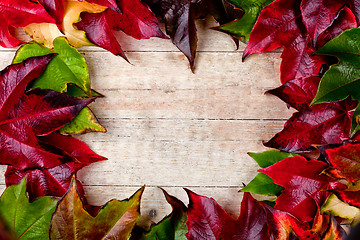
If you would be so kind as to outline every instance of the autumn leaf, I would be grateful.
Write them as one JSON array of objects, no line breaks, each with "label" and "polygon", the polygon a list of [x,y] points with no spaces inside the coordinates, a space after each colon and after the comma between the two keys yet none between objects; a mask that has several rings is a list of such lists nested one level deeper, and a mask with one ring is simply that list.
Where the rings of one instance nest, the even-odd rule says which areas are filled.
[{"label": "autumn leaf", "polygon": [[146,6],[138,0],[125,0],[117,2],[119,8],[122,12],[121,14],[108,8],[105,12],[96,14],[92,13],[87,13],[85,12],[81,14],[81,21],[75,24],[77,28],[86,32],[86,35],[91,42],[111,52],[116,55],[120,55],[125,59],[127,59],[119,43],[119,40],[114,36],[114,31],[122,31],[128,35],[138,39],[147,39],[151,37],[157,37],[166,38],[159,27],[157,19],[147,6]]},{"label": "autumn leaf", "polygon": [[38,1],[45,9],[49,14],[51,16],[55,19],[56,23],[57,24],[61,26],[63,19],[65,11],[65,9],[66,1],[62,0],[38,0]]},{"label": "autumn leaf", "polygon": [[278,133],[264,145],[266,146],[276,148],[283,151],[288,152],[300,153],[301,152],[311,152],[313,149],[312,145],[321,145],[342,143],[346,139],[350,138],[350,134],[352,111],[356,106],[356,102],[348,100],[327,104],[321,104],[312,106],[309,110],[294,113],[290,119],[286,122],[282,131]]},{"label": "autumn leaf", "polygon": [[190,199],[189,212],[189,219],[187,225],[190,232],[186,235],[189,240],[194,239],[239,239],[243,240],[284,239],[297,239],[296,234],[304,238],[300,239],[317,239],[309,237],[320,236],[320,234],[310,232],[310,226],[306,223],[301,222],[293,216],[286,212],[275,209],[264,203],[256,201],[249,193],[245,193],[241,205],[240,216],[236,220],[231,216],[225,212],[223,208],[217,204],[215,200],[199,195],[187,190]]},{"label": "autumn leaf", "polygon": [[331,194],[321,208],[321,214],[325,213],[332,216],[339,217],[344,219],[348,219],[352,221],[352,224],[359,222],[360,218],[360,209],[352,206],[346,203],[341,201],[335,194]]},{"label": "autumn leaf", "polygon": [[[33,88],[51,89],[52,90],[63,93],[67,91],[69,84],[73,84],[80,88],[87,97],[92,97],[92,92],[90,86],[89,73],[87,64],[83,56],[74,48],[70,46],[65,38],[61,37],[54,40],[54,49],[50,49],[34,42],[26,44],[19,48],[14,58],[13,63],[19,63],[30,57],[43,56],[52,53],[56,53],[56,54],[46,68],[43,74],[29,85]],[[106,132],[105,128],[101,126],[94,115],[88,107],[86,107],[75,117],[71,123],[66,124],[59,132],[66,134],[83,133],[93,131]]]},{"label": "autumn leaf", "polygon": [[333,169],[331,171],[332,175],[338,178],[344,178],[350,181],[355,181],[360,180],[360,157],[359,159],[360,153],[360,143],[348,143],[338,147],[326,148],[323,150],[325,154],[327,161],[331,164]]},{"label": "autumn leaf", "polygon": [[38,42],[44,44],[46,47],[53,48],[53,40],[59,37],[65,36],[71,45],[77,48],[84,46],[88,46],[93,45],[86,37],[85,32],[74,28],[73,24],[79,21],[80,16],[81,12],[86,12],[97,13],[102,12],[107,9],[107,7],[99,5],[85,1],[69,0],[64,1],[65,6],[65,10],[63,19],[62,24],[62,33],[58,28],[57,24],[41,23],[31,24],[25,27],[24,28],[25,32],[33,39]]},{"label": "autumn leaf", "polygon": [[25,61],[21,64],[16,64],[9,67],[1,72],[2,78],[0,81],[1,92],[0,109],[3,114],[0,118],[0,135],[1,163],[11,165],[19,169],[34,167],[54,167],[63,161],[66,157],[47,151],[41,147],[36,137],[47,135],[59,129],[74,118],[80,110],[90,103],[92,99],[83,100],[74,98],[65,94],[61,94],[51,90],[33,89],[24,94],[24,89],[27,83],[32,80],[35,74],[40,75],[42,71],[38,67],[45,67],[45,64],[50,60],[49,56],[37,58],[31,58]]},{"label": "autumn leaf", "polygon": [[68,191],[57,205],[55,214],[53,216],[50,229],[50,239],[63,239],[61,240],[72,239],[128,239],[133,228],[139,217],[139,211],[140,199],[143,192],[144,188],[139,189],[133,196],[128,199],[122,201],[112,200],[105,204],[94,217],[92,216],[85,210],[74,180],[73,179]]},{"label": "autumn leaf", "polygon": [[[242,239],[241,236],[248,236],[248,239],[267,239],[268,234],[268,227],[266,224],[266,214],[262,208],[255,208],[256,202],[247,203],[246,198],[245,196],[242,201],[246,203],[241,208],[241,217],[237,220],[227,213],[225,211],[220,205],[218,205],[214,199],[201,196],[189,190],[187,190],[188,195],[190,200],[187,226],[188,228],[188,232],[186,236],[188,240],[197,239]],[[249,214],[248,211],[252,211]]]},{"label": "autumn leaf", "polygon": [[344,99],[350,95],[354,98],[360,100],[360,95],[356,89],[360,86],[360,82],[358,80],[360,76],[360,72],[357,68],[357,63],[359,60],[359,54],[360,54],[358,42],[360,41],[359,37],[360,29],[351,29],[344,32],[337,37],[325,44],[321,49],[316,52],[318,54],[334,56],[338,57],[339,63],[331,66],[329,70],[325,73],[320,82],[318,91],[312,103],[319,103],[339,100]]},{"label": "autumn leaf", "polygon": [[217,27],[211,28],[213,29],[221,31],[229,34],[247,44],[252,29],[262,9],[266,6],[275,0],[247,0],[243,1],[237,0],[229,0],[229,2],[233,4],[237,8],[242,9],[245,13],[241,18]]},{"label": "autumn leaf", "polygon": [[26,194],[26,179],[24,178],[19,184],[7,187],[0,199],[0,214],[5,223],[16,235],[18,239],[48,239],[49,233],[50,222],[52,215],[55,211],[57,201],[49,197],[42,197],[30,202]]},{"label": "autumn leaf", "polygon": [[311,221],[316,213],[317,205],[322,205],[330,194],[327,190],[338,188],[344,188],[344,185],[336,181],[336,179],[322,174],[323,171],[328,167],[326,163],[315,160],[308,161],[304,157],[298,156],[287,158],[269,167],[258,170],[272,178],[275,183],[284,187],[285,189],[282,193],[276,200],[275,208],[284,211],[288,212],[303,221]]},{"label": "autumn leaf", "polygon": [[0,28],[0,45],[3,47],[10,48],[15,47],[22,43],[22,41],[18,40],[12,33],[14,29],[20,27],[24,27],[30,24],[35,23],[44,23],[42,22],[51,23],[55,23],[54,19],[47,13],[43,6],[36,2],[28,0],[3,0],[0,6],[0,19],[1,23]]},{"label": "autumn leaf", "polygon": [[224,24],[234,19],[233,18],[232,14],[229,14],[226,9],[222,0],[179,0],[145,0],[144,2],[148,4],[157,16],[161,16],[166,26],[166,31],[174,44],[188,59],[192,70],[194,70],[195,57],[197,46],[197,38],[195,20],[204,17],[208,14],[212,15],[220,24]]},{"label": "autumn leaf", "polygon": [[316,46],[316,41],[320,34],[324,32],[333,22],[336,18],[340,10],[344,5],[346,1],[340,0],[314,1],[308,0],[302,0],[301,3],[301,9],[302,19],[305,26],[310,37],[313,41],[313,45]]},{"label": "autumn leaf", "polygon": [[174,197],[170,195],[164,190],[162,189],[163,192],[167,201],[172,207],[172,212],[162,220],[158,223],[152,226],[150,230],[146,232],[145,230],[139,227],[135,228],[130,239],[137,240],[186,240],[185,234],[187,233],[187,228],[186,224],[187,220],[187,209],[185,205],[181,201]]},{"label": "autumn leaf", "polygon": [[[242,192],[248,192],[258,194],[268,195],[272,196],[276,196],[280,195],[280,194],[283,189],[284,188],[274,183],[272,179],[263,173],[258,173],[257,175],[251,182],[241,189]],[[270,166],[288,157],[296,156],[296,154],[282,152],[274,150],[264,152],[260,153],[248,153],[258,164],[261,168],[265,168]]]},{"label": "autumn leaf", "polygon": [[66,160],[53,167],[47,168],[38,167],[26,168],[22,170],[9,166],[8,167],[5,173],[5,181],[7,186],[10,186],[19,182],[27,175],[27,189],[30,199],[34,199],[40,196],[56,196],[60,197],[64,195],[69,187],[72,177],[82,168],[96,162],[106,160],[106,158],[98,155],[91,150],[86,144],[70,136],[64,136],[57,133],[53,133],[47,136],[39,137],[39,142],[44,149],[49,148],[53,151],[62,152],[62,155],[67,156]]}]

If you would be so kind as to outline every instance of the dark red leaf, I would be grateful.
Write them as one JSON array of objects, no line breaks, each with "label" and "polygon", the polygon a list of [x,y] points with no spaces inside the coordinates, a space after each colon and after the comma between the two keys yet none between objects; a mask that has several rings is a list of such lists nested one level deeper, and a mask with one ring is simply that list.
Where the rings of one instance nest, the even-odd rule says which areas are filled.
[{"label": "dark red leaf", "polygon": [[0,29],[0,45],[4,47],[10,48],[18,46],[22,41],[17,40],[11,32],[15,28],[20,27],[24,27],[32,23],[40,23],[44,22],[55,23],[54,19],[47,13],[43,6],[38,3],[34,1],[26,0],[3,0],[0,6],[0,22],[1,20]]},{"label": "dark red leaf", "polygon": [[336,37],[344,31],[348,29],[355,28],[357,27],[357,24],[355,16],[351,10],[347,7],[343,7],[340,11],[334,20],[333,24],[326,29],[325,31],[320,34],[317,40],[316,44],[316,48],[317,50],[323,46],[330,40]]},{"label": "dark red leaf", "polygon": [[293,79],[288,81],[278,88],[267,91],[267,92],[280,98],[290,106],[300,111],[309,110],[310,108],[309,106],[317,92],[319,82],[321,78],[314,76],[313,77]]},{"label": "dark red leaf", "polygon": [[212,15],[220,24],[225,24],[236,18],[241,16],[237,11],[229,12],[222,0],[144,0],[158,15],[162,17],[166,25],[166,31],[174,44],[188,59],[192,70],[194,70],[194,66],[197,43],[197,39],[195,21],[196,19],[205,17],[208,14]]},{"label": "dark red leaf", "polygon": [[109,9],[101,13],[87,13],[85,12],[81,14],[81,21],[75,24],[80,29],[85,31],[88,38],[95,44],[111,52],[116,55],[120,55],[126,59],[118,41],[114,34],[114,31],[122,31],[131,36],[137,39],[147,39],[151,37],[160,37],[165,38],[165,36],[160,29],[158,23],[157,19],[154,14],[150,11],[148,7],[143,4],[138,0],[132,1],[124,0],[117,3],[122,12],[122,14]]},{"label": "dark red leaf", "polygon": [[67,190],[74,174],[76,174],[78,170],[94,162],[106,160],[107,159],[96,154],[84,143],[72,137],[62,135],[57,133],[53,133],[44,137],[40,137],[40,143],[42,147],[50,151],[62,153],[62,154],[68,157],[55,167],[47,168],[37,167],[20,170],[10,166],[7,169],[5,176],[6,185],[8,186],[19,183],[24,178],[22,177],[27,176],[27,188],[31,199],[34,199],[40,196],[62,196]]},{"label": "dark red leaf", "polygon": [[284,187],[285,189],[282,193],[276,200],[275,208],[284,211],[291,213],[302,221],[311,221],[315,215],[319,206],[323,204],[330,193],[325,190],[344,188],[344,185],[336,181],[336,179],[329,177],[321,173],[329,166],[326,163],[315,160],[307,161],[304,157],[298,156],[287,158],[269,167],[260,170],[258,171],[266,174],[273,179],[275,183]]},{"label": "dark red leaf", "polygon": [[59,129],[73,119],[83,107],[90,103],[94,99],[77,99],[73,97],[50,90],[34,89],[26,92],[25,95],[24,89],[29,82],[41,75],[47,64],[51,59],[53,55],[48,55],[43,57],[29,58],[22,63],[11,65],[0,72],[0,163],[10,165],[20,170],[37,167],[46,168],[51,168],[63,163],[69,161],[69,157],[60,151],[54,151],[44,148],[37,138],[37,136],[47,135]]},{"label": "dark red leaf", "polygon": [[345,178],[351,181],[355,181],[360,180],[360,143],[353,144],[349,142],[348,144],[338,147],[325,149],[324,151],[326,154],[326,158],[333,168],[330,173],[339,178]]},{"label": "dark red leaf", "polygon": [[333,22],[342,7],[344,6],[345,2],[341,0],[303,0],[301,3],[301,8],[302,18],[307,30],[307,32],[314,43],[315,43],[319,35],[325,31]]},{"label": "dark red leaf", "polygon": [[256,201],[249,193],[245,193],[241,205],[240,217],[236,220],[224,211],[224,209],[216,203],[213,199],[198,195],[188,190],[187,190],[190,200],[188,220],[187,224],[188,228],[187,239],[233,239],[248,240],[281,239],[297,239],[295,235],[301,236],[301,239],[318,239],[321,234],[310,232],[310,227],[308,223],[301,222],[289,213],[275,209],[264,203]]},{"label": "dark red leaf", "polygon": [[240,239],[244,240],[246,239],[257,240],[269,239],[269,228],[266,223],[267,222],[265,210],[261,207],[257,201],[253,199],[249,193],[245,193],[244,196],[241,207],[241,214],[238,220],[235,219],[227,213],[225,211],[220,205],[218,205],[214,199],[198,195],[188,190],[187,191],[190,200],[187,225],[188,227],[188,232],[186,235],[189,240],[194,239]]},{"label": "dark red leaf", "polygon": [[38,0],[39,2],[46,10],[55,20],[59,27],[60,26],[61,26],[63,19],[65,10],[64,1],[65,0]]},{"label": "dark red leaf", "polygon": [[285,123],[283,130],[275,135],[269,142],[265,143],[265,146],[276,148],[288,152],[310,152],[313,150],[312,145],[318,145],[335,144],[340,143],[344,140],[349,138],[352,114],[351,110],[356,107],[356,102],[348,100],[326,104],[320,104],[312,106],[309,110],[294,113],[292,117]]}]

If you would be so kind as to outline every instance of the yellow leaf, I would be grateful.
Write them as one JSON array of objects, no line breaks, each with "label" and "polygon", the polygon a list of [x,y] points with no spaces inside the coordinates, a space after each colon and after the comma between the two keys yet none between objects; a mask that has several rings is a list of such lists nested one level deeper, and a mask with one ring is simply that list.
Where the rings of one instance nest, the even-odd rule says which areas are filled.
[{"label": "yellow leaf", "polygon": [[95,13],[99,13],[107,9],[107,7],[87,2],[86,1],[68,0],[66,4],[65,12],[63,22],[63,33],[59,30],[56,24],[46,23],[34,23],[24,27],[25,32],[33,39],[37,42],[43,44],[49,48],[53,48],[53,40],[61,36],[65,36],[71,45],[78,48],[79,47],[93,45],[86,37],[85,31],[78,30],[72,25],[80,20],[80,14],[83,12]]}]

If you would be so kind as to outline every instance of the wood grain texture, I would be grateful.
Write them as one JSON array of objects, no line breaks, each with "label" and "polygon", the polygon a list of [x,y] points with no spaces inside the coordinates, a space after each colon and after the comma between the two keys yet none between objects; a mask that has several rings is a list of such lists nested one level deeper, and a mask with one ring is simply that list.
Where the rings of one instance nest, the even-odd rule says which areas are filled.
[{"label": "wood grain texture", "polygon": [[[198,193],[214,198],[234,216],[238,216],[242,194],[238,192],[243,183],[247,183],[256,175],[257,165],[246,153],[266,150],[262,143],[268,140],[277,132],[281,130],[285,121],[292,113],[283,102],[272,96],[264,95],[265,91],[280,85],[279,75],[280,51],[259,55],[250,56],[243,64],[241,60],[243,45],[236,51],[232,39],[224,34],[207,29],[215,23],[209,20],[196,23],[200,32],[195,74],[191,73],[186,59],[168,40],[154,39],[137,41],[121,34],[122,45],[131,63],[95,47],[90,47],[79,49],[88,62],[92,81],[92,88],[107,96],[98,100],[90,106],[107,129],[108,133],[91,133],[77,137],[89,145],[98,154],[108,157],[108,161],[96,163],[79,171],[79,178],[84,184],[88,199],[91,204],[103,204],[111,198],[125,199],[143,185],[147,185],[142,203],[142,224],[147,225],[152,221],[159,221],[172,210],[157,187],[162,186],[172,194],[187,202],[186,192],[181,188],[186,187]],[[0,68],[4,67],[10,63],[15,53],[14,49],[0,49]],[[1,167],[0,188],[4,188],[4,175],[5,167]]]}]

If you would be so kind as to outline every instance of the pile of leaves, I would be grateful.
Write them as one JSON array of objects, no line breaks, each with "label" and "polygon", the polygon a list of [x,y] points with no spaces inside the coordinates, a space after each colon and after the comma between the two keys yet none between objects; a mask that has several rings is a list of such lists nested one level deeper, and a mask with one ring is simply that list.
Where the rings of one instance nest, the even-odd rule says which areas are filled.
[{"label": "pile of leaves", "polygon": [[[0,163],[8,166],[4,177],[7,187],[0,199],[0,239],[7,239],[196,239],[346,239],[345,228],[353,228],[360,220],[360,91],[360,73],[358,65],[360,52],[360,2],[353,0],[316,1],[312,0],[195,0],[190,1],[176,0],[68,0],[0,0],[0,46],[10,48],[20,46],[11,65],[0,72]],[[160,222],[146,230],[136,225],[140,215],[140,202],[144,187],[140,188],[133,196],[123,201],[113,200],[102,206],[92,206],[87,203],[82,185],[76,178],[77,171],[95,162],[107,160],[92,151],[86,144],[70,135],[95,131],[106,132],[87,105],[103,95],[91,89],[88,69],[85,59],[75,48],[90,45],[97,45],[129,61],[121,47],[121,37],[115,32],[120,31],[137,39],[146,39],[151,37],[170,38],[189,60],[190,68],[194,71],[197,39],[195,21],[209,14],[221,24],[212,28],[230,34],[236,43],[240,41],[247,43],[243,59],[251,54],[266,52],[282,47],[281,86],[267,92],[278,97],[297,112],[285,123],[285,127],[264,145],[278,150],[249,154],[260,166],[258,175],[240,190],[244,193],[239,217],[235,218],[229,214],[211,198],[199,195],[185,188],[190,202],[187,207],[179,200],[162,190],[173,211]],[[26,43],[17,38],[17,28],[22,28],[34,41]],[[165,34],[159,26],[159,20],[165,23]],[[260,195],[266,196],[267,200],[261,201],[254,199]]]}]

